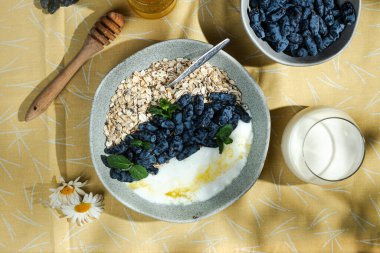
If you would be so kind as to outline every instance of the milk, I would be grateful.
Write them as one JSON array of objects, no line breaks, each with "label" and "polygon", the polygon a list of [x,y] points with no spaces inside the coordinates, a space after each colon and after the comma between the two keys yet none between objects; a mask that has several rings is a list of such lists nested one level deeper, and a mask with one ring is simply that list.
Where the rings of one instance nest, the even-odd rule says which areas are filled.
[{"label": "milk", "polygon": [[363,160],[365,151],[364,140],[358,128],[351,117],[344,112],[334,108],[326,107],[311,107],[303,110],[293,117],[285,129],[283,134],[281,147],[284,159],[290,170],[300,179],[306,182],[317,184],[325,184],[344,179],[352,175],[360,166]]}]

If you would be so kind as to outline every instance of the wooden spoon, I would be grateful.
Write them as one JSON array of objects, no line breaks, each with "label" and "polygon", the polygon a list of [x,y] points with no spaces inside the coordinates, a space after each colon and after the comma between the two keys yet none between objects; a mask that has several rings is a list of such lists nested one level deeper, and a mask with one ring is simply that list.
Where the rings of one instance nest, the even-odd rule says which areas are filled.
[{"label": "wooden spoon", "polygon": [[104,47],[110,44],[110,41],[114,40],[125,24],[124,17],[123,15],[116,12],[111,11],[101,18],[99,20],[94,26],[87,37],[82,48],[74,58],[42,92],[38,96],[33,102],[26,113],[25,121],[29,121],[35,118],[45,111],[64,88],[74,75],[85,62],[97,53],[101,51]]}]

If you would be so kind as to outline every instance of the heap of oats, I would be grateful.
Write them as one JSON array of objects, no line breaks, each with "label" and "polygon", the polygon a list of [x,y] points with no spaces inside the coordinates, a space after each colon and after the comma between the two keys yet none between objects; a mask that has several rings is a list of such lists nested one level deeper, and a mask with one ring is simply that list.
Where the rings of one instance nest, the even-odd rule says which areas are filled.
[{"label": "heap of oats", "polygon": [[192,95],[201,94],[206,98],[210,92],[229,92],[236,95],[238,102],[241,98],[241,93],[234,84],[234,80],[230,80],[226,72],[217,68],[207,63],[195,71],[175,86],[173,89],[165,86],[171,82],[187,68],[191,65],[192,61],[185,59],[180,58],[173,60],[164,59],[161,61],[155,62],[147,69],[134,73],[121,82],[111,100],[109,111],[106,117],[106,122],[104,128],[104,132],[107,138],[106,143],[107,148],[117,145],[129,134],[136,130],[137,126],[141,123],[147,121],[151,115],[146,110],[152,105],[156,105],[160,98],[165,98],[174,103],[180,96],[186,93],[191,93]]}]

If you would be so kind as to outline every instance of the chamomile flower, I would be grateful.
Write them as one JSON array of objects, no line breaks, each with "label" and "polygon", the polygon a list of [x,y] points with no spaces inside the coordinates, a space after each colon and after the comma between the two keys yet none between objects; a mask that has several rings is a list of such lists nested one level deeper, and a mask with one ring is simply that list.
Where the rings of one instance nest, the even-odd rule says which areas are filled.
[{"label": "chamomile flower", "polygon": [[64,217],[70,219],[72,223],[76,223],[81,226],[87,223],[91,223],[94,219],[98,219],[103,210],[103,199],[102,195],[98,194],[94,195],[91,193],[89,194],[85,194],[82,201],[78,201],[77,203],[68,205],[62,205],[61,210],[66,217]]},{"label": "chamomile flower", "polygon": [[53,188],[49,190],[54,193],[49,196],[50,200],[50,206],[54,208],[58,208],[62,205],[72,204],[75,203],[80,202],[81,198],[80,199],[80,195],[84,195],[86,193],[80,188],[86,185],[87,181],[83,182],[79,182],[80,177],[76,178],[75,181],[69,181],[67,184],[65,181],[61,176],[58,181],[62,184],[57,188]]}]

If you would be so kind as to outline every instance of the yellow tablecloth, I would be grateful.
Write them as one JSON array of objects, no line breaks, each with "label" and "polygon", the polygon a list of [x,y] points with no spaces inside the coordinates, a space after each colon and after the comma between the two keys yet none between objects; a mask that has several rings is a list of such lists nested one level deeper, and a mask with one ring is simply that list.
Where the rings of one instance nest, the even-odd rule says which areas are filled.
[{"label": "yellow tablecloth", "polygon": [[[380,110],[379,65],[380,53],[380,4],[372,0],[362,1],[363,5],[359,27],[351,44],[340,56],[319,66],[304,68],[288,67],[268,61],[249,41],[242,27],[239,14],[239,0],[179,0],[175,10],[168,16],[158,20],[145,20],[138,17],[128,9],[126,0],[110,0],[100,1],[82,0],[77,4],[68,8],[62,8],[53,15],[47,15],[31,0],[1,0],[0,13],[0,247],[1,252],[270,252],[380,252],[380,166],[380,135],[379,128]],[[93,96],[100,81],[113,66],[140,49],[159,41],[176,38],[189,38],[215,43],[228,36],[233,40],[226,50],[239,60],[263,89],[270,107],[273,125],[268,158],[260,179],[247,194],[226,210],[205,220],[192,224],[172,224],[155,220],[136,213],[120,204],[104,188],[95,174],[89,154],[88,133],[89,114]],[[301,106],[322,105],[335,106],[349,113],[357,122],[366,135],[367,151],[363,166],[352,178],[330,186],[319,186],[304,184],[296,179],[285,166],[280,151],[280,139],[285,123]],[[78,51],[94,22],[105,12],[116,8],[127,15],[126,26],[121,35],[112,46],[88,62],[79,72],[47,112],[37,119],[29,123],[22,122],[26,108],[37,94]],[[72,225],[42,204],[47,198],[55,175],[71,179],[81,176],[90,181],[87,190],[105,195],[105,211],[99,220],[83,227]]]}]

